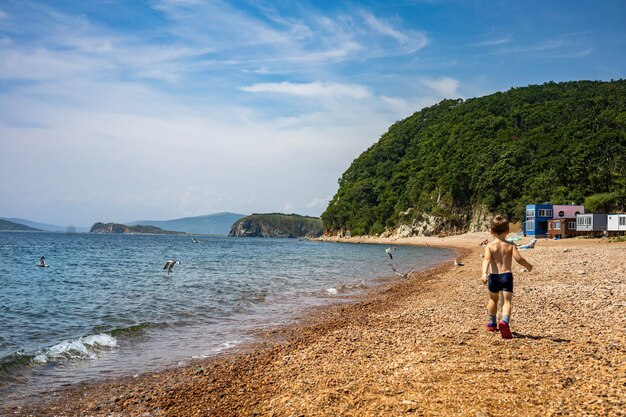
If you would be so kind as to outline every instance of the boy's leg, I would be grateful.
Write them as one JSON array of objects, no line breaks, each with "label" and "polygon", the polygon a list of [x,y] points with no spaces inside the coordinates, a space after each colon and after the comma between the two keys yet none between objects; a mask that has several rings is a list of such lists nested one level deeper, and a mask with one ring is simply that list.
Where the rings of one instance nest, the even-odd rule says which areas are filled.
[{"label": "boy's leg", "polygon": [[489,316],[489,321],[486,328],[490,331],[497,331],[496,313],[497,315],[497,306],[499,298],[499,293],[489,292],[488,310]]},{"label": "boy's leg", "polygon": [[503,303],[502,312],[503,320],[507,322],[508,323],[510,319],[512,307],[512,299],[513,293],[511,292],[506,291],[502,291],[503,297]]},{"label": "boy's leg", "polygon": [[500,293],[489,292],[488,311],[490,316],[495,316],[497,313],[497,307]]},{"label": "boy's leg", "polygon": [[512,297],[513,293],[508,291],[503,291],[503,295],[504,301],[502,313],[502,320],[499,325],[499,329],[501,333],[502,338],[507,339],[512,339],[512,334],[510,330],[509,323],[510,316],[511,312],[511,307]]}]

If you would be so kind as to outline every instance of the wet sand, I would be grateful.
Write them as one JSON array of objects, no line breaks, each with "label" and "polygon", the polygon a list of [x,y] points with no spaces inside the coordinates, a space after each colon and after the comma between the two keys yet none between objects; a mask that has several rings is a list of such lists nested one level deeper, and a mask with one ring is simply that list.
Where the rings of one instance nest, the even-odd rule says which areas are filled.
[{"label": "wet sand", "polygon": [[447,238],[348,239],[352,242],[424,245],[454,247],[465,266],[456,267],[450,263],[427,271],[416,273],[392,286],[376,289],[352,303],[318,309],[305,317],[298,324],[264,331],[259,342],[242,350],[170,370],[75,387],[59,392],[37,405],[0,410],[1,415],[66,416],[394,416],[402,415],[523,416],[577,415],[624,416],[626,408],[626,242],[610,243],[604,239],[540,240],[535,249],[521,252],[536,267],[529,274],[514,266],[515,286],[511,327],[515,338],[507,340],[485,330],[487,290],[480,282],[480,242],[489,236],[483,232]]}]

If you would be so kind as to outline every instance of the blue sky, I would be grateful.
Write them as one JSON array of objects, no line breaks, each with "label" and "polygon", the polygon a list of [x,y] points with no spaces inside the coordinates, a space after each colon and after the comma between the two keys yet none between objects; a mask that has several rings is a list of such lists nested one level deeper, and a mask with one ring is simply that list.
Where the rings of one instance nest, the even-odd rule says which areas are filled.
[{"label": "blue sky", "polygon": [[90,226],[95,221],[128,221],[142,219],[167,219],[226,211],[244,213],[276,211],[320,215],[337,189],[337,180],[357,156],[378,140],[392,123],[445,98],[471,98],[530,84],[583,79],[608,80],[626,77],[626,1],[464,1],[448,0],[362,1],[268,1],[132,0],[54,1],[0,0],[0,216],[19,217],[62,225]]}]

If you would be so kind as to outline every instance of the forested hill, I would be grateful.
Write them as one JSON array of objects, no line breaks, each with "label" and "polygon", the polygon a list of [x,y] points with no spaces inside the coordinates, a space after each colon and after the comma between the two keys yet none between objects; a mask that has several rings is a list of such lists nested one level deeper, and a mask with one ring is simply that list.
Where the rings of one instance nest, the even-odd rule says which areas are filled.
[{"label": "forested hill", "polygon": [[322,235],[322,222],[320,218],[292,214],[272,213],[266,214],[254,214],[241,218],[232,225],[229,235],[240,237],[270,237],[287,238],[310,237],[318,237]]},{"label": "forested hill", "polygon": [[529,86],[474,99],[445,100],[392,125],[380,140],[357,158],[339,180],[339,189],[322,216],[324,226],[329,233],[347,229],[354,235],[379,233],[400,227],[408,234],[449,234],[482,228],[492,213],[502,213],[520,222],[526,204],[549,201],[556,204],[583,203],[596,210],[623,210],[626,200],[626,80],[606,82],[583,81]]}]

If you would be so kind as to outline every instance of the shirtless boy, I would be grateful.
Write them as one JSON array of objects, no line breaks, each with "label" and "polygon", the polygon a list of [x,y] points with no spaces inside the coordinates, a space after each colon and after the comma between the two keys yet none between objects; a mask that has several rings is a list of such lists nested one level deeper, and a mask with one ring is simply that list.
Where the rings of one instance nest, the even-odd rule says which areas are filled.
[{"label": "shirtless boy", "polygon": [[[495,239],[485,247],[482,265],[482,284],[488,284],[489,294],[488,308],[489,318],[487,325],[487,331],[493,331],[500,330],[502,338],[511,340],[512,336],[509,325],[513,290],[512,259],[530,271],[534,267],[522,257],[515,244],[505,240],[509,230],[509,221],[501,215],[496,215],[491,222],[491,233]],[[497,305],[500,297],[502,291],[504,301],[502,312],[502,319],[499,324],[496,324]],[[488,272],[491,267],[491,273]]]}]

